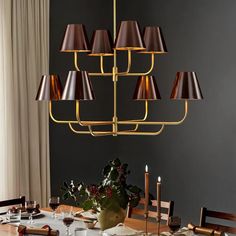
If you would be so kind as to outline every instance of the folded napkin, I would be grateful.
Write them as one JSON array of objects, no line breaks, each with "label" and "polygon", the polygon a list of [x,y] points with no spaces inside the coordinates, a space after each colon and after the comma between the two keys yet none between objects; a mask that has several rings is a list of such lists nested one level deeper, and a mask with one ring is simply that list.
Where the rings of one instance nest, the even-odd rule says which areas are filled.
[{"label": "folded napkin", "polygon": [[121,236],[135,236],[142,235],[143,232],[142,231],[138,231],[124,225],[124,224],[121,223],[116,226],[112,228],[107,229],[103,231],[103,236],[114,236],[112,235]]},{"label": "folded napkin", "polygon": [[188,229],[193,231],[194,233],[198,234],[202,234],[210,236],[211,235],[218,236],[222,236],[223,234],[223,232],[208,228],[200,227],[201,226],[196,226],[190,223],[189,225],[188,223]]},{"label": "folded napkin", "polygon": [[30,234],[37,235],[55,236],[57,236],[59,235],[59,231],[57,230],[53,230],[49,227],[51,226],[46,225],[41,228],[30,228],[23,225],[19,225],[18,230],[19,236],[22,236]]}]

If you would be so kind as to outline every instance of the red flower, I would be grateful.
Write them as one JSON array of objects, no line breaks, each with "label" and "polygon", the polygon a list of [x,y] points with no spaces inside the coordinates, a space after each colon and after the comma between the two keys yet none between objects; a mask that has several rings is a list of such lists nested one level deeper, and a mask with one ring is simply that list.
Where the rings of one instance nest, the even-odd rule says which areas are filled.
[{"label": "red flower", "polygon": [[112,188],[111,187],[107,187],[106,192],[106,196],[109,198],[113,197],[112,196]]},{"label": "red flower", "polygon": [[117,171],[122,174],[124,170],[123,171],[123,166],[121,164],[118,168],[117,166]]},{"label": "red flower", "polygon": [[95,185],[90,185],[88,188],[88,190],[90,194],[90,195],[95,196],[97,196],[98,192],[98,187]]}]

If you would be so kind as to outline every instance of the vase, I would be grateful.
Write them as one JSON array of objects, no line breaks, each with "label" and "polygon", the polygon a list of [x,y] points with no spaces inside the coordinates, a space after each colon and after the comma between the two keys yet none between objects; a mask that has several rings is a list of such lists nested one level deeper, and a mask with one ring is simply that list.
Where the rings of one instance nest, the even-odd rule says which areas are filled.
[{"label": "vase", "polygon": [[100,225],[100,227],[102,231],[109,228],[115,227],[117,224],[122,223],[124,222],[126,215],[126,210],[122,208],[120,208],[115,210],[109,209],[105,209],[101,210],[98,216],[98,221]]}]

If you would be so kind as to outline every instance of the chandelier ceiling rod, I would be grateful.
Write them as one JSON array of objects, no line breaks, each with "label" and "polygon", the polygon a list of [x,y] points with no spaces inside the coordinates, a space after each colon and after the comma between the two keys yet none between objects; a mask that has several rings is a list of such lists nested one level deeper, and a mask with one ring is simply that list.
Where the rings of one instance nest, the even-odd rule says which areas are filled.
[{"label": "chandelier ceiling rod", "polygon": [[[89,134],[93,136],[142,135],[148,136],[159,135],[163,130],[165,126],[172,125],[178,125],[185,121],[188,113],[188,100],[199,100],[203,99],[200,87],[195,72],[177,72],[171,95],[171,99],[176,100],[184,100],[185,104],[184,114],[183,118],[177,121],[147,121],[148,115],[148,105],[150,101],[161,99],[161,97],[154,76],[150,75],[154,69],[155,61],[155,54],[160,54],[167,53],[167,51],[162,32],[160,27],[152,26],[145,27],[143,35],[141,35],[138,23],[135,21],[122,21],[117,35],[116,23],[117,17],[117,1],[113,0],[113,41],[108,30],[95,30],[92,40],[92,48],[90,48],[85,28],[82,24],[68,25],[65,34],[61,49],[61,52],[65,52],[74,53],[74,66],[76,70],[69,72],[63,93],[60,78],[56,75],[44,75],[41,80],[36,100],[45,100],[49,102],[49,115],[54,122],[61,124],[68,124],[71,131],[77,134]],[[99,77],[109,76],[113,79],[113,115],[112,120],[104,121],[82,120],[80,116],[80,101],[87,100],[94,100],[95,98],[89,77]],[[117,113],[117,89],[118,77],[139,76],[133,98],[135,100],[144,102],[145,110],[143,118],[128,120],[119,120]],[[54,117],[52,109],[52,101],[59,101],[62,100],[71,100],[75,101],[75,120],[59,120]],[[100,72],[92,72],[82,71],[79,66],[78,59],[79,53],[89,53],[89,56],[93,56],[100,57]],[[145,72],[130,72],[132,63],[132,51],[137,51],[140,55],[145,54],[149,54],[151,59],[150,68]],[[127,51],[127,66],[126,71],[120,72],[117,65],[117,50],[123,50]],[[113,66],[111,72],[105,72],[104,67],[104,57],[113,56]],[[139,126],[160,126],[158,130],[154,131],[139,131]],[[112,130],[94,130],[95,127],[100,128],[108,125]],[[128,125],[133,127],[128,130],[123,130],[119,128]],[[80,126],[86,128],[86,130],[79,130]],[[75,128],[75,125],[79,126]]]}]

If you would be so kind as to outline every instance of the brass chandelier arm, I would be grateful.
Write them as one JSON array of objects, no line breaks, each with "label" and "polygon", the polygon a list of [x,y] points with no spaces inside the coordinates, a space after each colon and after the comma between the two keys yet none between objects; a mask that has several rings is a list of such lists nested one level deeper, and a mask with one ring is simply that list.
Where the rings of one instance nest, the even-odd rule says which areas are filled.
[{"label": "brass chandelier arm", "polygon": [[147,125],[178,125],[182,123],[183,123],[187,116],[188,112],[188,102],[189,101],[185,100],[185,108],[184,115],[182,119],[178,121],[156,121],[158,122],[152,121],[119,121],[116,123],[121,124],[130,124]]},{"label": "brass chandelier arm", "polygon": [[53,116],[52,107],[52,101],[49,101],[49,113],[50,117],[55,123],[66,124],[70,123],[77,124],[78,124],[78,121],[76,120],[58,120]]},{"label": "brass chandelier arm", "polygon": [[[83,131],[75,130],[72,125],[73,124],[69,123],[69,126],[72,131],[73,132],[77,134],[90,134],[95,137],[108,136],[115,134],[114,132],[106,131],[92,131],[92,129],[90,125],[89,127],[90,131]],[[162,125],[159,131],[153,132],[140,132],[122,131],[118,131],[117,134],[120,135],[140,135],[153,136],[161,134],[164,128],[164,125]]]},{"label": "brass chandelier arm", "polygon": [[109,72],[110,73],[93,73],[89,72],[89,74],[88,72],[89,76],[111,76],[114,74]]},{"label": "brass chandelier arm", "polygon": [[[116,72],[116,75],[119,76],[142,76],[149,75],[153,70],[155,63],[155,55],[153,52],[151,55],[151,64],[150,69],[146,72],[135,72],[133,73],[129,72],[131,68],[132,61],[131,52],[132,51],[128,50],[128,62],[127,71],[125,72]],[[107,73],[89,73],[89,76],[113,76],[113,73],[109,73],[111,72]]]},{"label": "brass chandelier arm", "polygon": [[88,126],[90,134],[94,137],[108,136],[116,134],[114,132],[110,131],[93,131],[91,126]]},{"label": "brass chandelier arm", "polygon": [[104,73],[104,59],[102,55],[100,57],[100,70],[103,75]]},{"label": "brass chandelier arm", "polygon": [[149,101],[145,100],[145,113],[143,118],[142,119],[130,120],[125,120],[128,121],[132,122],[145,121],[147,119],[148,115],[148,102]]},{"label": "brass chandelier arm", "polygon": [[128,130],[124,130],[119,132],[134,132],[138,130],[139,125],[137,124],[136,123],[135,128]]},{"label": "brass chandelier arm", "polygon": [[131,68],[132,62],[132,52],[133,51],[129,50],[127,52],[128,59],[127,57],[127,68],[125,72],[121,72],[117,73],[117,75],[121,74],[125,74],[129,73]]},{"label": "brass chandelier arm", "polygon": [[[113,121],[81,121],[79,117],[80,117],[79,114],[79,101],[76,101],[76,116],[77,120],[59,120],[54,117],[52,109],[52,101],[49,101],[49,113],[50,117],[55,123],[66,124],[80,124],[82,126],[97,125],[95,126],[104,125],[112,125],[113,123]],[[79,121],[78,119],[79,118]]]},{"label": "brass chandelier arm", "polygon": [[[111,76],[114,74],[112,73],[108,73],[110,72],[106,73],[104,70],[104,58],[101,54],[100,59],[100,71],[102,72],[98,73],[89,73],[89,76]],[[132,57],[131,50],[128,50],[127,53],[127,58],[128,56],[127,63],[127,68],[125,72],[120,72],[121,74],[128,73],[130,72],[132,61]]]},{"label": "brass chandelier arm", "polygon": [[[107,136],[112,135],[116,135],[119,133],[117,132],[111,132],[113,131],[109,132],[109,130],[106,134],[103,130],[102,132],[101,130],[102,134],[96,134],[96,132],[101,132],[99,131],[95,131],[95,132],[93,131],[91,126],[88,126],[89,130],[91,135],[95,137]],[[136,125],[134,129],[121,131],[119,132],[126,132],[124,133],[132,132],[132,133],[136,131],[137,130],[139,125]]]},{"label": "brass chandelier arm", "polygon": [[99,136],[108,135],[112,135],[112,132],[100,131],[93,131],[93,135],[91,132],[92,131],[85,131],[75,130],[72,125],[73,124],[69,123],[69,126],[72,132],[78,134],[92,134],[93,136],[96,135],[101,135]]},{"label": "brass chandelier arm", "polygon": [[146,131],[140,132],[134,132],[120,131],[119,130],[118,135],[138,135],[151,136],[155,136],[161,134],[164,129],[165,125],[163,123],[159,131],[153,132],[147,132],[149,131],[145,132]]},{"label": "brass chandelier arm", "polygon": [[74,65],[77,71],[80,71],[78,64],[78,56],[77,52],[74,52]]},{"label": "brass chandelier arm", "polygon": [[76,115],[77,123],[81,125],[82,126],[97,126],[108,125],[112,125],[115,123],[112,121],[82,121],[80,117],[80,105],[78,100],[76,100]]},{"label": "brass chandelier arm", "polygon": [[[148,102],[149,101],[145,100],[145,113],[143,118],[142,119],[132,120],[128,120],[131,121],[145,121],[147,119],[148,113]],[[134,132],[138,130],[139,125],[137,124],[136,124],[134,129],[126,130],[120,132]]]},{"label": "brass chandelier arm", "polygon": [[[132,120],[127,120],[129,121],[133,121],[131,122],[135,121],[137,122],[138,121],[145,121],[147,119],[148,113],[148,102],[149,101],[145,100],[145,113],[143,118],[142,119]],[[134,132],[138,130],[139,124],[136,124],[134,129],[128,130],[125,132],[132,132],[133,131]]]},{"label": "brass chandelier arm", "polygon": [[142,76],[149,75],[153,70],[155,63],[155,54],[153,53],[151,53],[151,64],[150,68],[147,72],[143,72],[142,74],[142,72],[126,73],[117,73],[118,76]]},{"label": "brass chandelier arm", "polygon": [[131,68],[132,62],[132,54],[131,50],[128,50],[128,62],[127,69],[125,73],[129,73]]},{"label": "brass chandelier arm", "polygon": [[70,122],[69,125],[69,126],[72,131],[73,132],[77,134],[90,134],[95,137],[97,137],[113,135],[115,133],[108,131],[93,131],[90,125],[88,125],[88,127],[89,131],[83,131],[74,129],[74,128]]}]

